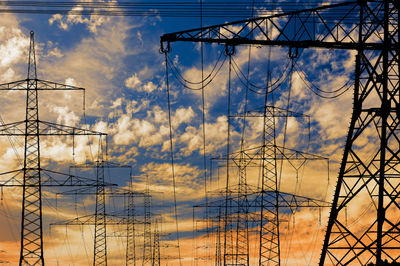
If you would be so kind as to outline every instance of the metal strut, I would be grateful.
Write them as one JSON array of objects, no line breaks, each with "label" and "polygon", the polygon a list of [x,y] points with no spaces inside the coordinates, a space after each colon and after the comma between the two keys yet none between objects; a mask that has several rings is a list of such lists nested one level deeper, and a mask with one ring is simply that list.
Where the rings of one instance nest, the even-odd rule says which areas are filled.
[{"label": "metal strut", "polygon": [[[398,221],[400,217],[399,193],[400,181],[400,158],[399,154],[400,138],[398,134],[400,127],[400,85],[399,0],[347,1],[346,2],[279,14],[172,33],[161,36],[162,46],[178,41],[215,43],[232,45],[253,44],[270,46],[275,45],[293,48],[315,48],[353,50],[357,52],[356,60],[353,111],[338,179],[319,264],[323,265],[328,261],[336,265],[359,264],[381,264],[385,261],[395,262],[400,260],[400,227]],[[353,223],[347,223],[346,208],[355,212],[351,218]]]},{"label": "metal strut", "polygon": [[[35,47],[34,38],[34,32],[30,31],[30,43],[28,63],[28,72],[27,79],[3,84],[0,84],[0,90],[14,90],[26,91],[26,116],[24,121],[0,125],[0,136],[24,136],[24,159],[23,168],[21,169],[0,173],[1,177],[12,176],[6,180],[2,179],[0,183],[1,188],[6,187],[23,187],[21,226],[21,240],[19,265],[44,265],[42,207],[42,187],[85,186],[96,186],[96,181],[76,176],[61,173],[41,168],[40,161],[40,136],[93,135],[104,136],[107,134],[43,121],[39,121],[38,91],[81,90],[85,89],[43,80],[37,78]],[[23,175],[22,181],[17,176],[22,173]],[[113,185],[106,183],[107,186]]]}]

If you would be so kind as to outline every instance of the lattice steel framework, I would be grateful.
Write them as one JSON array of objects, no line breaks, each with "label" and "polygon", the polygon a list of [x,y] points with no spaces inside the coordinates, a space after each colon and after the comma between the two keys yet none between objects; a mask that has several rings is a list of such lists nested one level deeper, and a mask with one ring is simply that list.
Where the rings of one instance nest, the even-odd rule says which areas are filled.
[{"label": "lattice steel framework", "polygon": [[[30,33],[30,43],[28,65],[28,74],[27,79],[3,84],[0,84],[0,90],[22,90],[26,91],[26,117],[24,121],[7,124],[2,123],[0,127],[0,136],[24,136],[25,141],[23,169],[1,173],[0,176],[13,176],[6,180],[1,180],[0,187],[23,187],[21,234],[21,244],[19,265],[44,265],[43,244],[42,205],[42,187],[81,186],[94,186],[96,181],[80,177],[61,173],[54,171],[43,169],[40,163],[40,136],[91,135],[105,136],[107,134],[102,133],[43,121],[39,120],[38,91],[52,91],[83,90],[85,89],[76,87],[48,81],[37,79],[34,34],[32,30]],[[22,172],[23,174],[23,180],[18,180],[17,175]],[[61,175],[63,179],[54,178]]]},{"label": "lattice steel framework", "polygon": [[[400,205],[396,203],[400,197],[398,190],[400,173],[399,151],[400,141],[397,133],[399,129],[399,54],[400,50],[399,37],[399,1],[394,0],[378,1],[359,0],[285,13],[264,17],[167,34],[161,37],[162,50],[167,51],[171,42],[180,41],[220,43],[232,46],[243,44],[277,45],[301,48],[319,48],[353,50],[356,52],[354,97],[353,112],[344,152],[320,261],[320,265],[327,263],[327,259],[333,264],[342,265],[352,263],[366,264],[371,263],[381,264],[384,260],[399,261],[400,235],[399,229]],[[355,211],[363,209],[360,213],[354,213],[353,223],[346,222],[345,208]],[[363,210],[366,215],[359,217]],[[364,146],[366,138],[369,145]]]},{"label": "lattice steel framework", "polygon": [[39,132],[39,126],[37,80],[35,50],[33,32],[31,32],[29,57],[27,87],[26,113],[25,128],[25,141],[24,164],[23,168],[24,174],[24,183],[22,209],[21,242],[20,265],[30,264],[37,265],[44,264],[43,250],[42,247],[43,243],[42,230],[42,209],[40,167]]},{"label": "lattice steel framework", "polygon": [[154,222],[153,242],[153,251],[152,262],[152,266],[160,266],[161,264],[160,244],[160,235],[158,226],[158,219],[155,219]]},{"label": "lattice steel framework", "polygon": [[[142,265],[150,265],[153,263],[152,256],[152,243],[151,222],[151,197],[147,196],[149,197],[144,197],[144,231],[143,248],[143,252]],[[146,176],[146,185],[145,194],[150,195],[149,184],[148,176]]]},{"label": "lattice steel framework", "polygon": [[96,164],[96,175],[98,183],[96,190],[96,197],[95,220],[94,257],[93,265],[97,265],[101,266],[103,265],[107,265],[107,244],[106,237],[107,239],[106,228],[106,201],[104,187],[104,161],[97,161]]},{"label": "lattice steel framework", "polygon": [[[235,202],[233,207],[231,198],[228,199],[230,210],[236,213],[236,222],[227,224],[236,225],[236,228],[226,228],[225,235],[236,234],[233,241],[225,248],[224,257],[224,265],[249,265],[249,235],[248,230],[249,216],[248,188],[246,174],[246,169],[253,160],[261,159],[262,169],[263,169],[260,195],[261,199],[259,206],[260,219],[259,238],[259,247],[260,259],[265,260],[259,262],[260,264],[267,263],[280,264],[279,223],[279,205],[278,200],[279,191],[276,166],[277,160],[287,159],[288,160],[296,158],[285,155],[281,156],[284,148],[276,146],[275,129],[276,118],[301,117],[308,117],[303,114],[280,108],[268,105],[268,94],[266,94],[265,103],[263,110],[248,111],[243,114],[233,115],[234,118],[240,117],[244,118],[255,117],[262,117],[264,123],[262,145],[257,151],[259,156],[251,155],[242,147],[239,153],[228,156],[233,163],[237,165],[239,171],[238,186],[236,193],[240,196],[240,200]],[[267,191],[276,191],[275,203],[271,202],[275,199],[269,197],[264,197]],[[224,217],[230,219],[231,215],[227,213]],[[303,159],[312,156],[303,154]],[[314,155],[314,159],[324,159]]]},{"label": "lattice steel framework", "polygon": [[127,226],[126,230],[127,234],[126,239],[127,242],[126,247],[126,266],[136,266],[136,251],[135,230],[135,204],[134,195],[135,194],[131,193],[127,195],[127,207],[126,205],[127,213]]},{"label": "lattice steel framework", "polygon": [[[116,168],[124,168],[131,169],[131,166],[114,163],[105,160],[103,157],[104,151],[100,142],[99,159],[93,163],[88,163],[81,165],[75,165],[70,168],[76,168],[87,169],[94,168],[96,172],[96,178],[97,182],[96,191],[93,193],[87,188],[61,193],[64,195],[85,195],[94,194],[96,199],[94,215],[82,217],[79,217],[73,220],[61,223],[55,223],[52,225],[74,225],[78,224],[85,225],[90,225],[94,224],[95,228],[94,239],[94,248],[93,265],[98,266],[107,265],[107,224],[113,225],[118,224],[123,224],[129,226],[132,221],[134,225],[134,217],[131,216],[134,211],[134,205],[133,200],[134,194],[141,194],[130,191],[114,189],[109,191],[106,190],[105,173],[105,169]],[[108,215],[106,212],[106,196],[111,196],[122,195],[127,197],[130,205],[127,206],[127,217],[123,217]],[[133,255],[127,254],[127,259]],[[132,240],[128,239],[130,245]],[[84,220],[86,222],[79,223]]]}]

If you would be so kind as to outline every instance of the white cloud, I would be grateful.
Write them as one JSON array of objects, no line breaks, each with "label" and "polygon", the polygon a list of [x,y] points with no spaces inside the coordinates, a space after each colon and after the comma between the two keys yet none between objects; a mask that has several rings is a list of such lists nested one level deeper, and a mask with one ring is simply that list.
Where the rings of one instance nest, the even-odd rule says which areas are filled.
[{"label": "white cloud", "polygon": [[134,88],[139,85],[141,84],[141,80],[139,79],[137,74],[136,73],[132,75],[132,76],[125,80],[125,86],[129,88]]},{"label": "white cloud", "polygon": [[91,15],[87,16],[80,15],[76,15],[76,13],[79,13],[83,11],[83,8],[79,6],[75,6],[77,7],[73,7],[67,16],[63,16],[60,14],[56,14],[51,17],[48,21],[51,26],[57,22],[58,22],[58,27],[61,29],[65,30],[69,30],[69,26],[71,25],[78,24],[85,24],[90,31],[94,33],[96,33],[99,27],[106,23],[110,21],[110,18],[102,16],[95,16]]},{"label": "white cloud", "polygon": [[51,109],[57,114],[58,114],[57,121],[58,124],[62,124],[70,126],[74,126],[79,122],[80,118],[72,111],[70,111],[68,107],[65,107],[55,106]]},{"label": "white cloud", "polygon": [[0,45],[0,67],[9,67],[11,64],[16,62],[24,56],[29,46],[29,38],[26,37],[19,28],[9,28],[1,25],[0,30],[0,37],[2,41]]},{"label": "white cloud", "polygon": [[157,89],[157,86],[151,81],[150,81],[146,83],[142,88],[143,91],[150,93]]},{"label": "white cloud", "polygon": [[77,84],[74,78],[68,78],[65,80],[65,84],[71,86],[77,86]]},{"label": "white cloud", "polygon": [[10,81],[13,80],[15,73],[15,71],[11,68],[9,68],[1,75],[0,82],[5,83]]}]

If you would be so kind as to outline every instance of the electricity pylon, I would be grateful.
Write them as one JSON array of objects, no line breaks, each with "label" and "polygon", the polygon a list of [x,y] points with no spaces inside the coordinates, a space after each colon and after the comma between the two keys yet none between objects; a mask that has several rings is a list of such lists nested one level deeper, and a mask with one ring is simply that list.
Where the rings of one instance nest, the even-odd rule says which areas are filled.
[{"label": "electricity pylon", "polygon": [[[400,160],[398,156],[400,141],[397,133],[399,129],[399,82],[400,78],[399,61],[400,46],[399,41],[399,0],[360,0],[277,14],[260,18],[251,19],[163,35],[161,39],[162,50],[167,52],[170,42],[179,41],[218,43],[234,46],[242,44],[275,45],[299,48],[317,48],[351,50],[356,50],[353,111],[344,151],[320,260],[320,265],[324,265],[328,258],[331,263],[342,265],[352,263],[364,265],[371,263],[382,264],[384,260],[397,261],[400,256],[399,245],[400,233],[398,220],[400,216],[399,194]],[[359,210],[363,210],[354,214],[353,222],[347,223],[346,209]],[[366,138],[369,145],[364,146]]]},{"label": "electricity pylon", "polygon": [[[149,197],[145,197],[144,200],[144,228],[143,251],[142,264],[143,266],[150,265],[153,263],[152,256],[152,243],[151,222],[151,198]],[[149,184],[149,179],[147,174],[146,177],[146,185],[145,194],[150,195]]]},{"label": "electricity pylon", "polygon": [[[107,224],[112,225],[121,224],[126,225],[133,221],[129,215],[132,210],[128,209],[128,217],[123,217],[119,215],[111,215],[106,213],[106,195],[122,195],[124,196],[132,194],[134,192],[119,189],[115,189],[110,191],[106,191],[105,186],[105,169],[116,168],[126,168],[131,170],[131,166],[109,162],[103,159],[103,151],[100,149],[99,158],[95,163],[88,163],[81,165],[77,165],[71,166],[71,168],[90,169],[95,168],[97,184],[95,192],[91,192],[89,188],[80,189],[63,193],[65,195],[69,194],[80,195],[85,195],[94,194],[96,199],[94,215],[91,215],[82,217],[78,217],[72,220],[59,223],[54,223],[51,225],[91,225],[94,223],[95,228],[94,241],[94,246],[93,265],[98,266],[107,265]],[[133,205],[128,207],[133,208]]]},{"label": "electricity pylon", "polygon": [[[0,136],[24,136],[24,161],[22,169],[7,172],[0,174],[1,176],[13,176],[6,180],[2,180],[0,186],[5,187],[23,187],[21,226],[21,244],[19,265],[44,265],[42,210],[42,187],[85,186],[96,186],[96,181],[45,169],[41,166],[40,157],[40,136],[53,136],[96,135],[102,138],[107,134],[43,121],[39,120],[38,91],[62,91],[77,90],[82,91],[85,89],[76,87],[38,79],[36,69],[36,61],[34,37],[33,31],[30,32],[30,42],[27,79],[3,84],[0,84],[0,90],[26,91],[26,119],[23,121],[0,125]],[[23,172],[23,180],[18,180],[17,175]],[[55,176],[62,176],[62,179],[55,178]]]},{"label": "electricity pylon", "polygon": [[160,266],[161,264],[160,244],[160,234],[158,226],[158,219],[155,219],[154,223],[153,240],[153,249],[152,262],[152,266]]}]

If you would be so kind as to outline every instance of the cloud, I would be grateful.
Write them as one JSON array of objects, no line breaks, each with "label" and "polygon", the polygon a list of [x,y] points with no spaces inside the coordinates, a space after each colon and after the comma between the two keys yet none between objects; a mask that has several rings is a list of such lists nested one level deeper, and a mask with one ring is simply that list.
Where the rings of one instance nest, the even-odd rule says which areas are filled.
[{"label": "cloud", "polygon": [[29,46],[29,38],[26,37],[19,28],[9,28],[5,26],[0,26],[0,36],[3,41],[0,45],[0,67],[9,67],[13,63],[17,62],[22,56],[26,54],[26,51]]},{"label": "cloud", "polygon": [[110,21],[111,19],[103,16],[89,15],[90,16],[84,15],[76,15],[71,13],[78,13],[83,11],[83,7],[79,6],[74,6],[66,17],[60,14],[56,14],[51,17],[48,21],[50,25],[56,24],[57,23],[59,28],[63,30],[69,30],[71,25],[78,24],[82,24],[86,25],[91,32],[96,33],[99,27]]},{"label": "cloud", "polygon": [[125,86],[129,88],[134,88],[139,85],[141,84],[141,80],[139,79],[137,74],[136,73],[132,75],[132,76],[125,80]]}]

